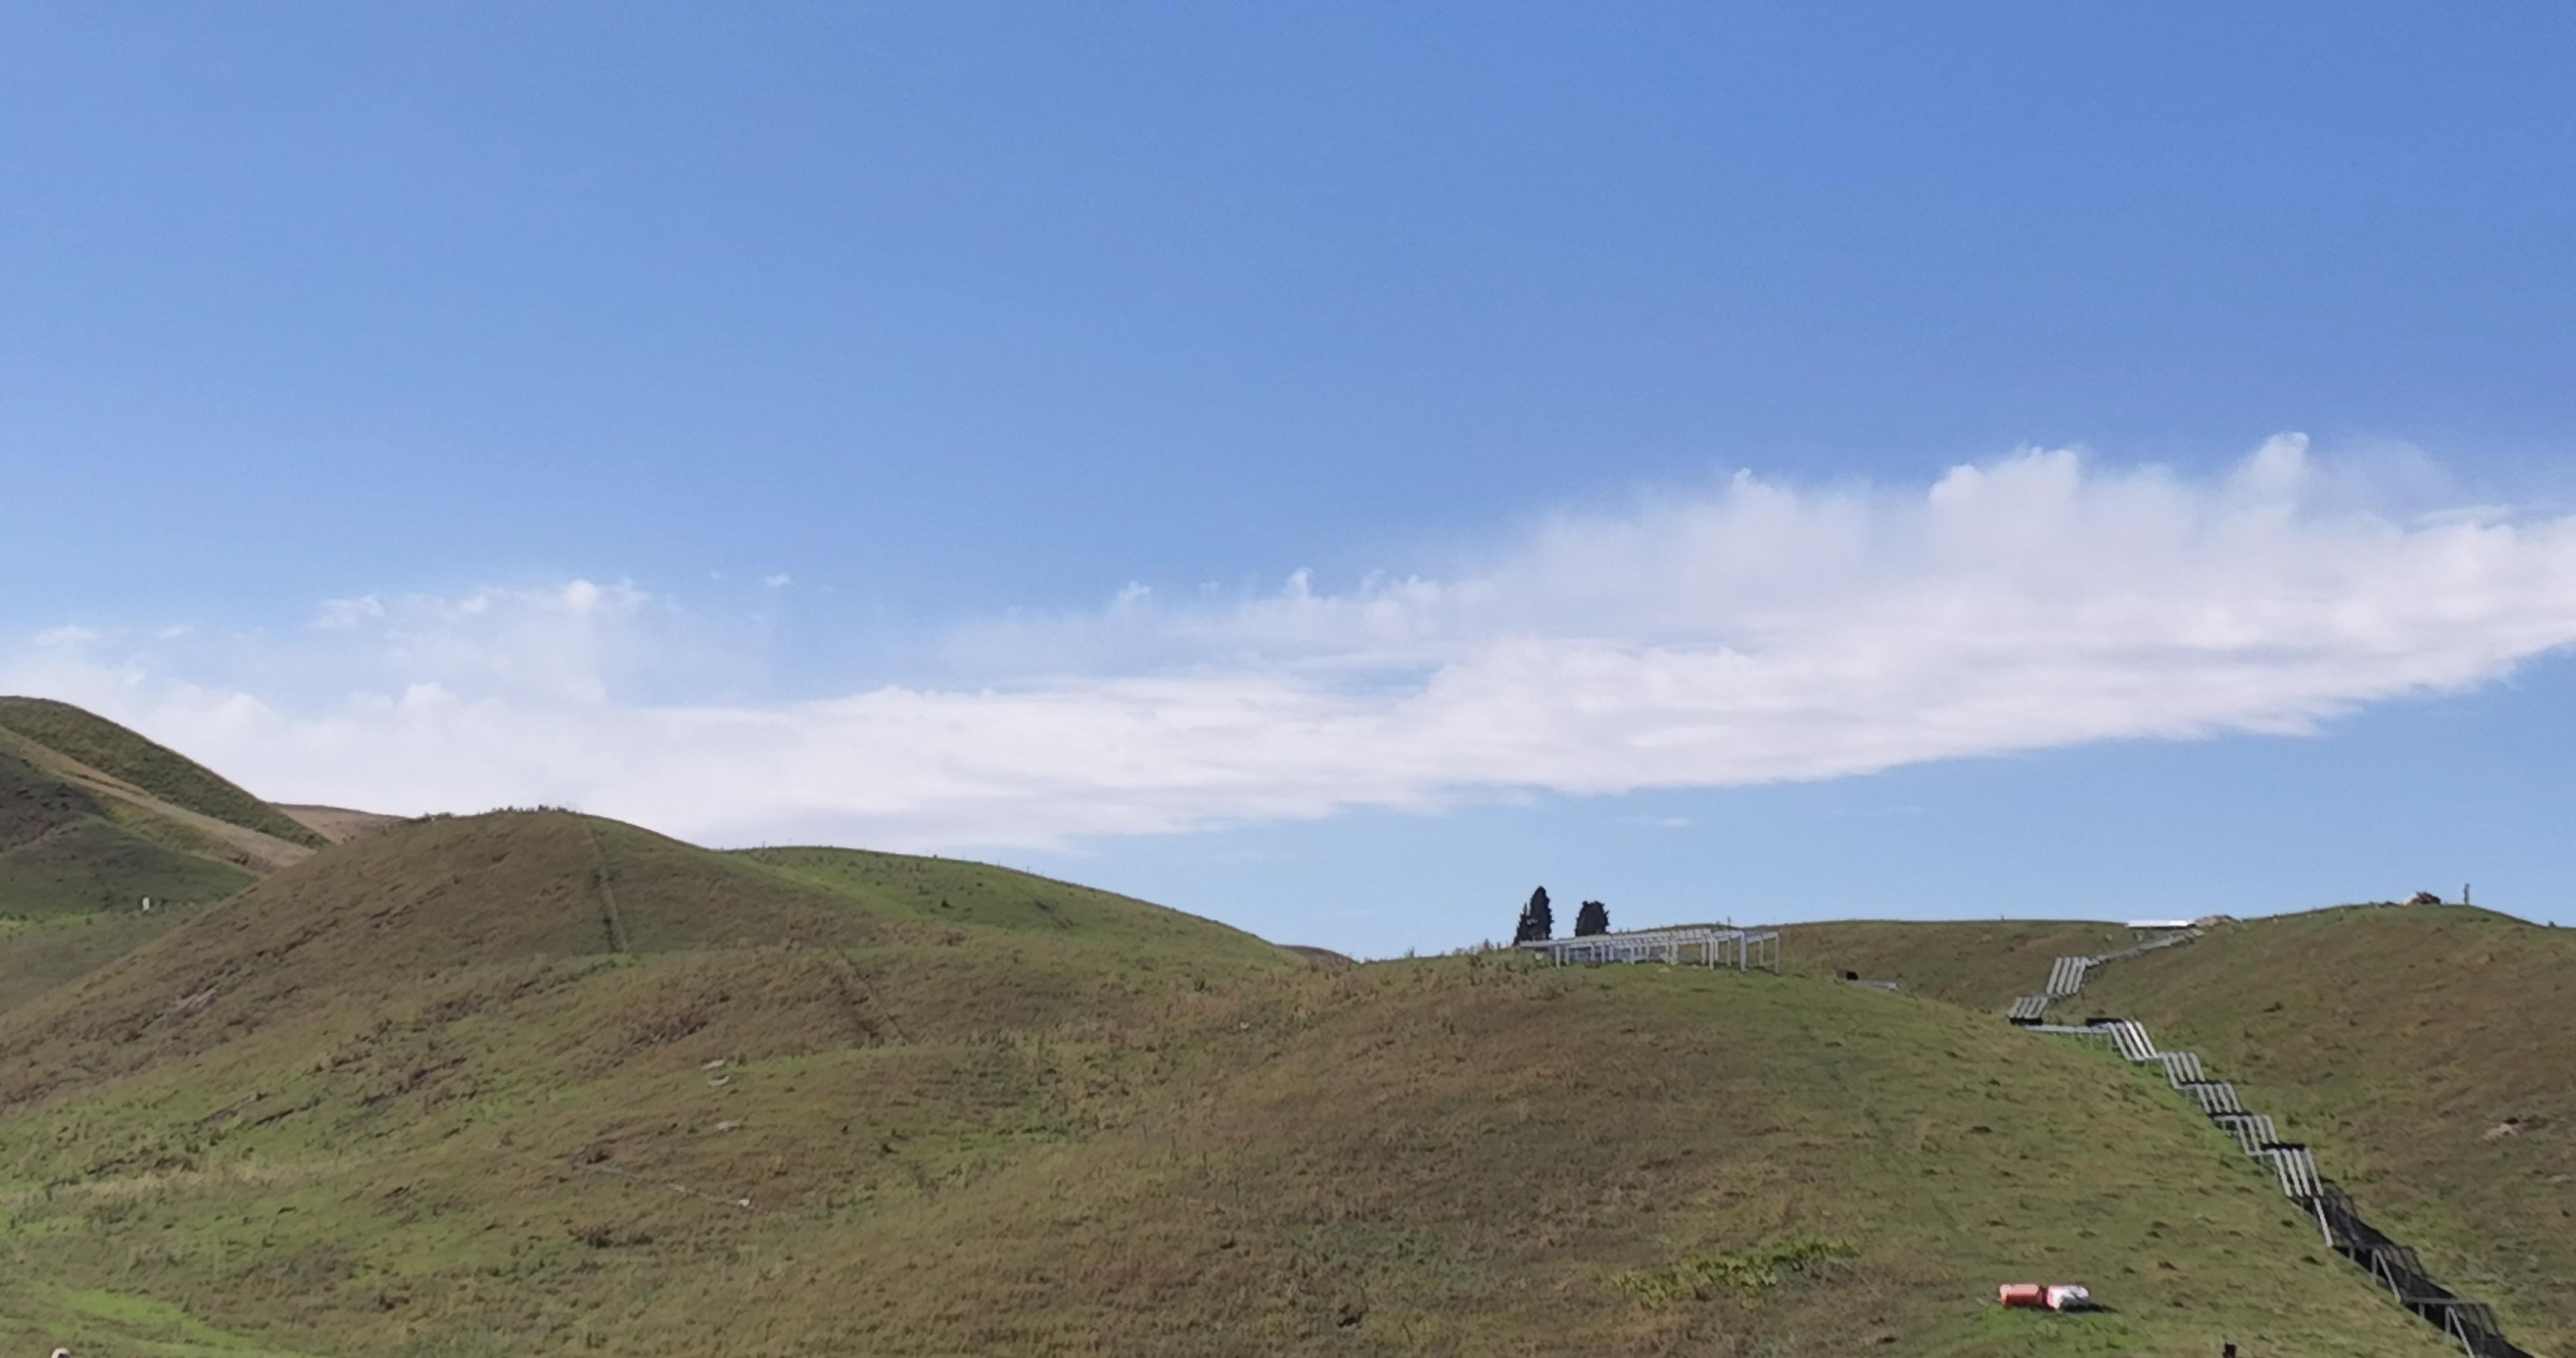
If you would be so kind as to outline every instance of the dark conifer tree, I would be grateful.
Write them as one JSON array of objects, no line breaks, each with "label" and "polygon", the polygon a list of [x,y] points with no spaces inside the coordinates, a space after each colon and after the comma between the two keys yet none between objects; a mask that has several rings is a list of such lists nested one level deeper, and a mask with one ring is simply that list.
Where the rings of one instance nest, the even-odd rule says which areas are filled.
[{"label": "dark conifer tree", "polygon": [[1605,903],[1595,900],[1581,902],[1572,931],[1577,938],[1607,933],[1610,927]]},{"label": "dark conifer tree", "polygon": [[1552,909],[1546,890],[1541,886],[1535,891],[1521,912],[1514,935],[1515,944],[1532,941],[1544,941],[1553,937],[1553,922]]}]

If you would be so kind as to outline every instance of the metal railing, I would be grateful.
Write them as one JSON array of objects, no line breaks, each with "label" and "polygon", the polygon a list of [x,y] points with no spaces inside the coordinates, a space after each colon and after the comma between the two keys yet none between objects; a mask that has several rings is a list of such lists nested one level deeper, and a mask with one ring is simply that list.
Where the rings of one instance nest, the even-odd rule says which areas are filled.
[{"label": "metal railing", "polygon": [[2046,1011],[2051,1003],[2078,993],[2088,972],[2104,963],[2191,941],[2201,933],[2194,929],[2100,957],[2061,957],[2052,965],[2046,993],[2014,998],[2005,1016],[2028,1030],[2104,1038],[2127,1062],[2158,1067],[2173,1089],[2188,1096],[2211,1121],[2232,1136],[2243,1154],[2268,1168],[2281,1192],[2312,1218],[2326,1242],[2390,1292],[2392,1299],[2436,1328],[2473,1358],[2535,1358],[2503,1337],[2490,1306],[2454,1294],[2425,1272],[2416,1251],[2393,1241],[2362,1219],[2348,1194],[2321,1175],[2308,1146],[2280,1140],[2272,1117],[2246,1110],[2233,1083],[2212,1079],[2196,1053],[2159,1051],[2142,1024],[2123,1018],[2095,1019],[2080,1026],[2049,1024]]},{"label": "metal railing", "polygon": [[1740,970],[1761,969],[1777,972],[1780,968],[1780,934],[1775,930],[1755,930],[1716,926],[1683,926],[1521,942],[1517,948],[1547,955],[1556,964],[1660,961],[1669,964],[1690,963],[1709,967],[1730,966]]}]

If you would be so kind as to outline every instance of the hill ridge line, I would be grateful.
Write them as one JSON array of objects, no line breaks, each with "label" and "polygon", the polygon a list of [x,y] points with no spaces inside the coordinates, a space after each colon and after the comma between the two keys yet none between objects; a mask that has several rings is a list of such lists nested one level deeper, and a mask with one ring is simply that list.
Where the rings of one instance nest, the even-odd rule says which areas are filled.
[{"label": "hill ridge line", "polygon": [[[0,695],[0,726],[92,774],[106,777],[126,796],[144,796],[172,808],[190,811],[213,823],[245,830],[276,844],[308,852],[324,847],[327,841],[265,801],[201,763],[126,726],[79,707],[53,699]],[[296,860],[291,856],[274,864],[283,868]]]},{"label": "hill ridge line", "polygon": [[271,871],[294,865],[316,851],[249,826],[229,821],[174,803],[128,780],[106,772],[11,729],[0,727],[0,750],[7,750],[40,772],[69,783],[94,796],[103,796],[191,829],[244,856],[236,865],[250,868],[253,861]]},{"label": "hill ridge line", "polygon": [[2365,1222],[2349,1194],[2321,1175],[2306,1144],[2280,1140],[2272,1117],[2245,1109],[2232,1082],[2211,1079],[2195,1052],[2158,1050],[2143,1024],[2129,1018],[2094,1018],[2080,1025],[2046,1023],[2048,1006],[2079,994],[2086,976],[2097,966],[2198,940],[2205,931],[2194,927],[2108,954],[2055,958],[2044,991],[2013,999],[2006,1020],[2033,1031],[2107,1040],[2118,1055],[2133,1063],[2159,1065],[2170,1087],[2189,1096],[2204,1114],[2234,1137],[2244,1155],[2269,1165],[2284,1196],[2299,1205],[2316,1223],[2327,1245],[2389,1290],[2393,1300],[2458,1344],[2472,1358],[2538,1358],[2505,1338],[2488,1304],[2459,1296],[2432,1278],[2416,1253]]}]

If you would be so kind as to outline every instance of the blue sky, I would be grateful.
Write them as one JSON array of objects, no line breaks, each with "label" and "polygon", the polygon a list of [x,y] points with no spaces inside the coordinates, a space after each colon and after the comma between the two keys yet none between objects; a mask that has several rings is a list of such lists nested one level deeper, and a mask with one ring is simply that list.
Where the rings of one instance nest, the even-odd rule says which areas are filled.
[{"label": "blue sky", "polygon": [[0,684],[84,700],[201,754],[268,794],[408,809],[564,799],[717,843],[820,837],[990,856],[1150,895],[1286,937],[1379,953],[1488,937],[1534,881],[1633,921],[1705,915],[2125,913],[2188,897],[2246,911],[2432,888],[2571,923],[2566,645],[2576,639],[2575,94],[2576,18],[2562,7],[1945,7],[1477,6],[6,7],[0,33]]}]

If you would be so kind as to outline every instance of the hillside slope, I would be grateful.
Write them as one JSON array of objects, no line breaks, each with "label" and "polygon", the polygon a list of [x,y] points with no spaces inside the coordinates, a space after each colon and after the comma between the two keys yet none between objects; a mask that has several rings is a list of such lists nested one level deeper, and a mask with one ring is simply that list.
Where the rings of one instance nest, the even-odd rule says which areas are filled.
[{"label": "hillside slope", "polygon": [[0,1023],[8,1023],[11,1012],[56,990],[75,983],[159,935],[180,917],[163,911],[155,914],[121,913],[63,917],[34,921],[0,916]]},{"label": "hillside slope", "polygon": [[0,696],[0,727],[178,808],[310,849],[322,847],[327,841],[314,831],[203,766],[124,727],[69,704],[49,699]]},{"label": "hillside slope", "polygon": [[1172,909],[1112,893],[982,863],[841,848],[768,848],[738,851],[736,855],[825,887],[879,916],[945,926],[961,924],[1045,937],[1050,945],[1126,954],[1144,961],[1188,955],[1217,964],[1272,966],[1279,962],[1277,947],[1252,935]]},{"label": "hillside slope", "polygon": [[[2308,1236],[2205,1123],[2131,1069],[1934,1001],[1800,979],[1656,967],[1555,970],[1487,956],[1323,970],[1209,921],[1000,870],[889,856],[713,854],[613,823],[548,812],[417,822],[335,848],[15,1006],[0,1038],[0,1343],[201,1354],[804,1353],[2195,1354],[2235,1336],[2258,1353],[2435,1354],[2440,1347],[2347,1270],[2307,1262]],[[2000,1312],[1992,1284],[2029,1276],[2089,1281],[2118,1311],[2084,1318]]]},{"label": "hillside slope", "polygon": [[403,817],[323,805],[277,803],[275,808],[330,843],[337,844],[385,829],[402,822]]},{"label": "hillside slope", "polygon": [[2352,1192],[2374,1224],[2420,1249],[2430,1269],[2454,1286],[2492,1302],[2509,1336],[2540,1353],[2576,1353],[2576,934],[2466,907],[2354,907],[2231,923],[2197,943],[2105,967],[2086,981],[2084,1005],[2145,1020],[2167,1046],[2190,1047],[2260,1098],[2288,1134],[2311,1143],[2322,1166]]},{"label": "hillside slope", "polygon": [[2001,1015],[2013,996],[2030,992],[2059,955],[2102,955],[2136,941],[2121,924],[2099,921],[1923,921],[1851,920],[1783,926],[1783,955],[1792,966],[1828,976],[1851,970],[1869,978],[1897,981],[1907,993],[1925,995],[1975,1010]]},{"label": "hillside slope", "polygon": [[1114,1012],[1141,997],[1302,967],[1301,959],[1235,930],[1152,906],[980,865],[877,856],[881,866],[930,898],[970,899],[1006,884],[1036,913],[1082,926],[1035,942],[1013,929],[926,915],[904,892],[833,884],[736,855],[707,851],[629,825],[561,812],[503,812],[471,817],[433,817],[381,832],[266,878],[219,910],[201,911],[68,990],[20,1010],[0,1037],[0,1107],[36,1099],[69,1082],[178,1062],[335,1006],[492,971],[581,973],[606,961],[686,954],[803,975],[856,1017],[832,1020],[834,1031],[968,1034]]},{"label": "hillside slope", "polygon": [[308,858],[320,839],[200,766],[125,729],[59,702],[0,697],[0,857],[0,917],[33,918],[139,908],[143,898],[198,904],[228,895],[255,877]]},{"label": "hillside slope", "polygon": [[254,879],[242,867],[175,847],[168,841],[195,842],[166,832],[158,840],[114,819],[112,803],[74,782],[49,775],[8,749],[0,749],[0,917],[51,919],[138,907],[141,898],[202,902],[230,896]]}]

